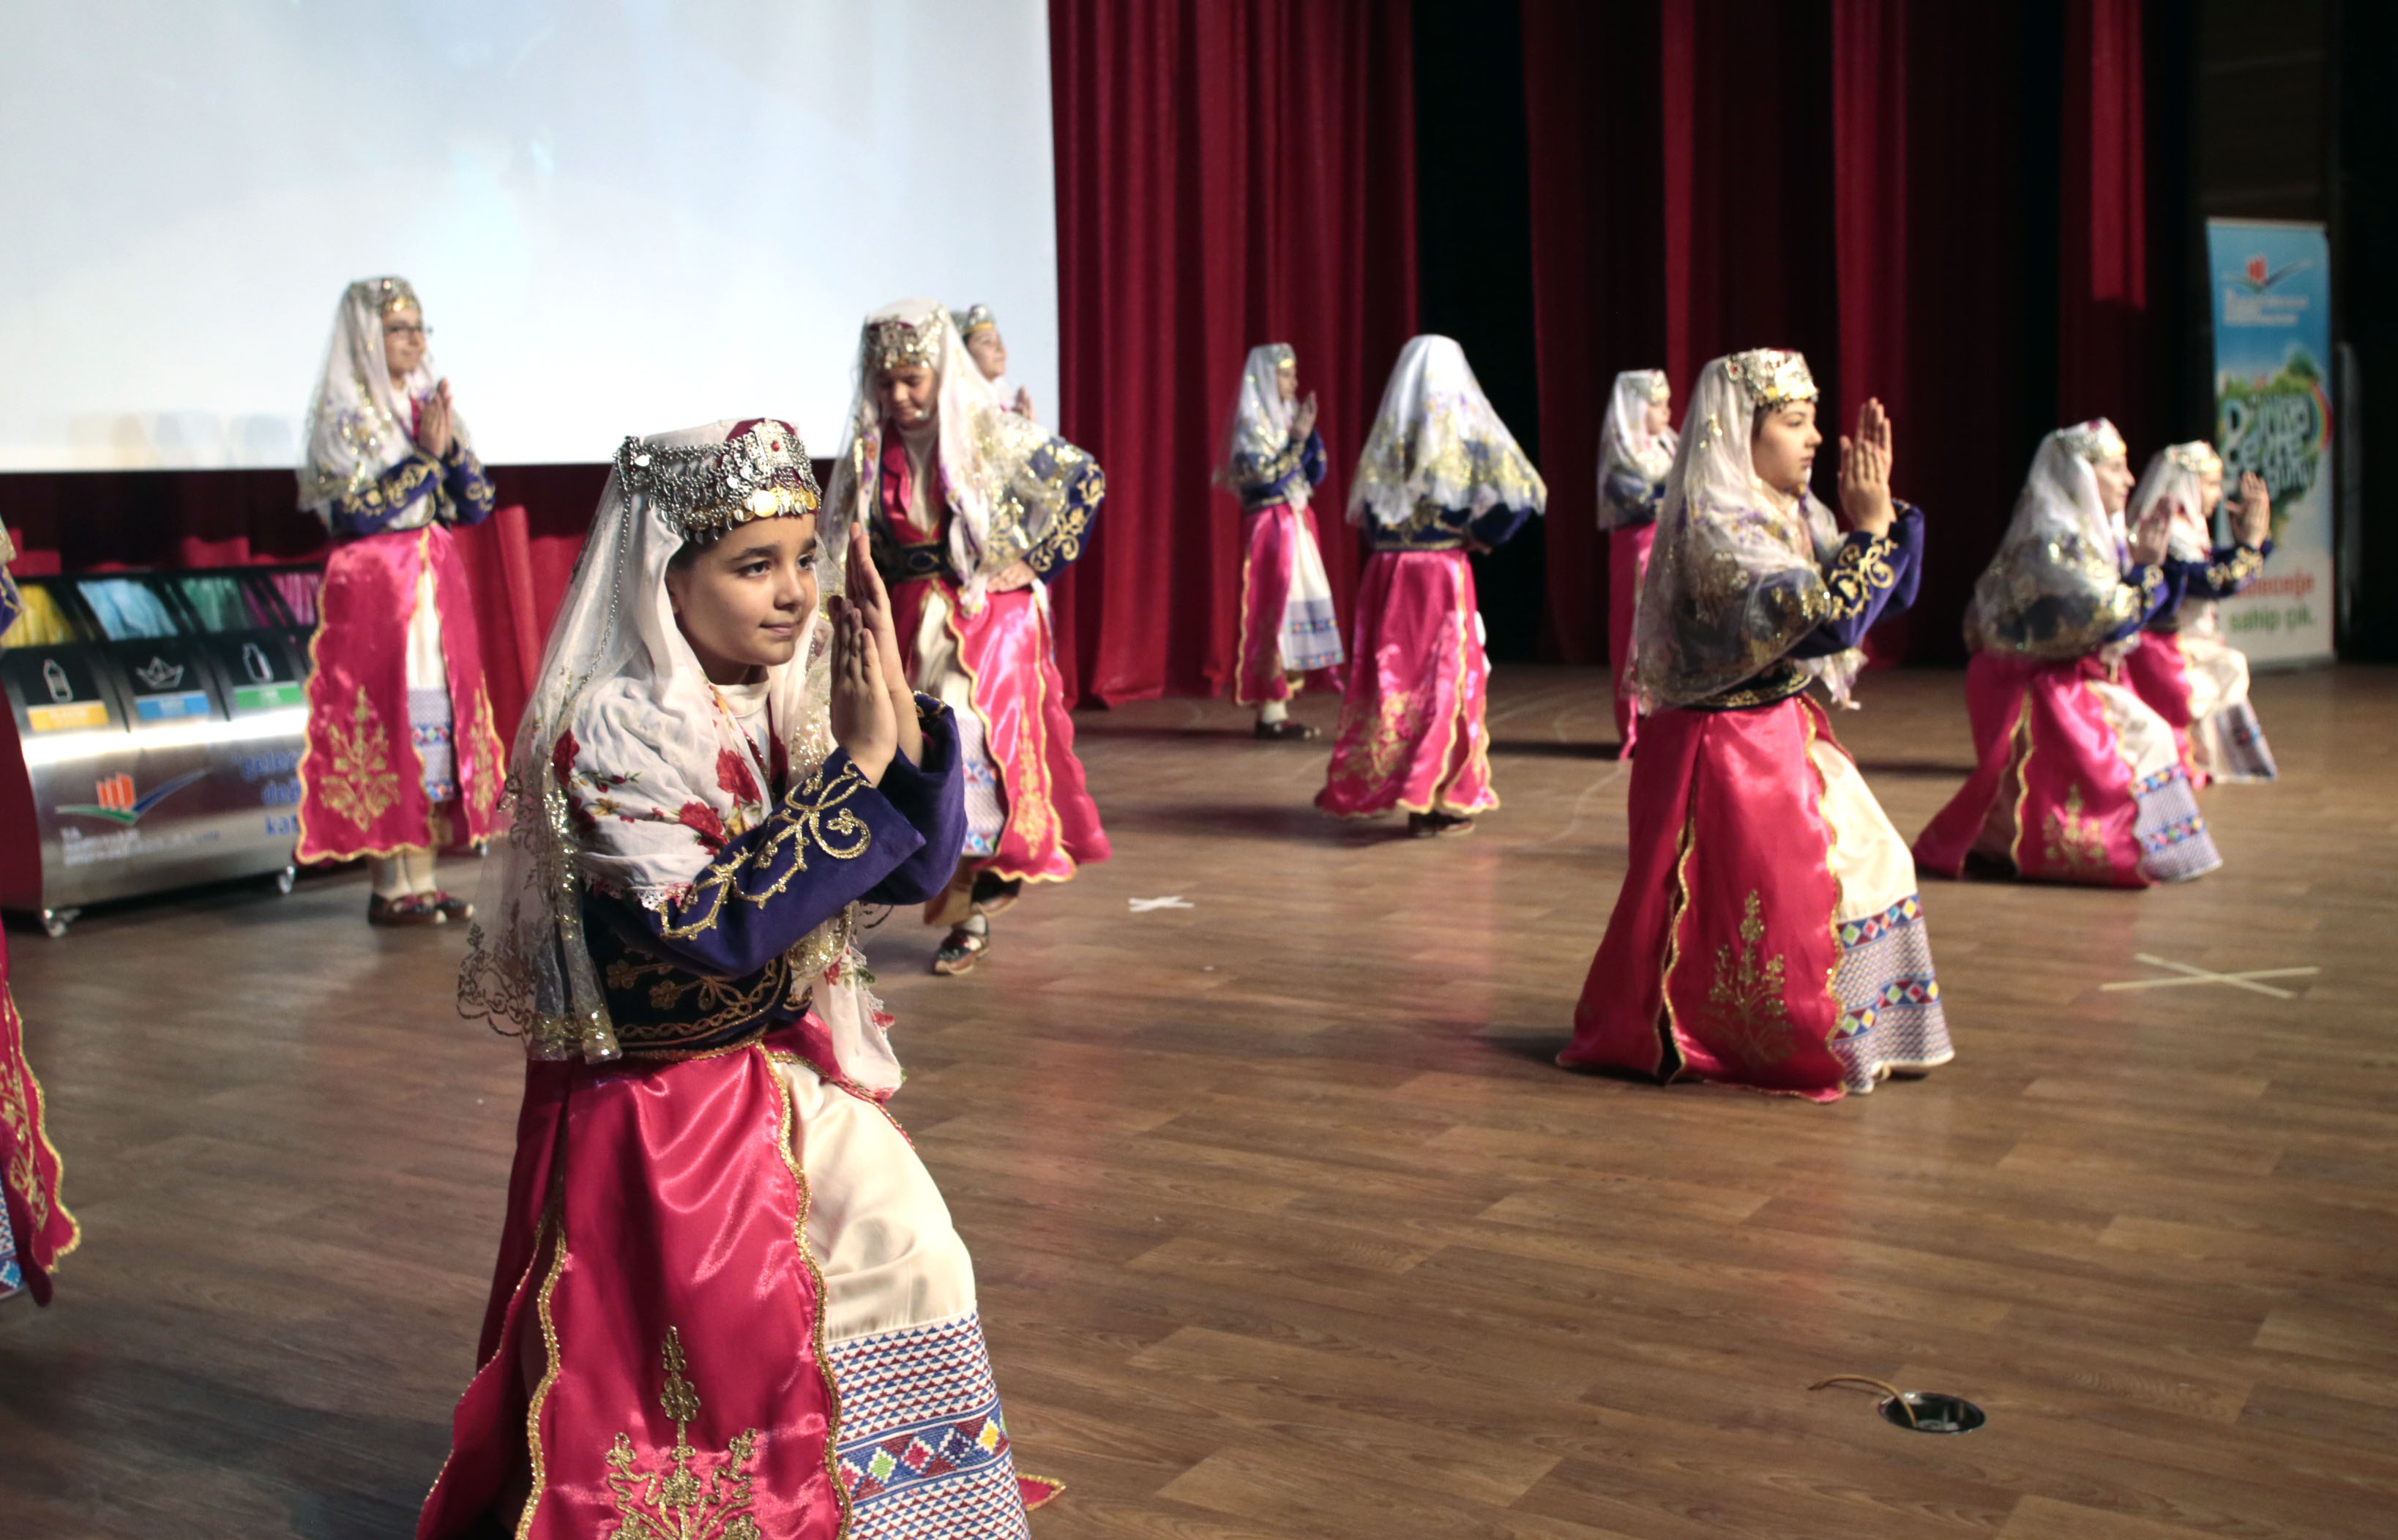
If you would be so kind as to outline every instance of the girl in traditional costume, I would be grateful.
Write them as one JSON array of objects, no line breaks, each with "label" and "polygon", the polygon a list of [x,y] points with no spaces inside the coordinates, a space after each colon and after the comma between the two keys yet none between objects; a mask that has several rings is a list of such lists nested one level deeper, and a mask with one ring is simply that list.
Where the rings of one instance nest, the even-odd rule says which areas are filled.
[{"label": "girl in traditional costume", "polygon": [[1255,732],[1259,738],[1305,740],[1319,736],[1315,727],[1290,719],[1287,703],[1314,672],[1337,689],[1343,652],[1310,500],[1327,470],[1314,396],[1300,399],[1294,350],[1287,344],[1270,344],[1251,349],[1227,428],[1224,459],[1217,480],[1238,493],[1244,512],[1243,561],[1234,699],[1259,708]]},{"label": "girl in traditional costume", "polygon": [[[23,1025],[8,986],[8,963],[5,934],[0,934],[0,1300],[24,1290],[41,1305],[51,1299],[50,1274],[58,1261],[79,1244],[79,1228],[60,1199],[61,1160],[46,1133],[44,1095],[25,1054]],[[20,593],[6,566],[17,554],[5,530],[0,528],[0,636],[14,627],[24,608]]]},{"label": "girl in traditional costume", "polygon": [[919,902],[948,881],[963,827],[954,719],[901,684],[886,596],[841,522],[817,520],[818,494],[801,439],[785,423],[756,419],[626,441],[619,452],[516,742],[507,833],[461,977],[461,1010],[524,1038],[531,1059],[497,1273],[472,1381],[457,1410],[452,1452],[419,1519],[419,1540],[506,1532],[527,1536],[1022,1537],[1028,1528],[977,1317],[972,1266],[928,1173],[882,1104],[901,1079],[855,939],[860,904]]},{"label": "girl in traditional costume", "polygon": [[2128,523],[2137,529],[2160,509],[2165,510],[2168,560],[2184,564],[2189,574],[2179,608],[2152,617],[2125,663],[2126,679],[2135,693],[2172,725],[2194,786],[2216,780],[2256,782],[2275,779],[2277,767],[2249,698],[2249,668],[2244,654],[2225,640],[2216,601],[2248,586],[2271,552],[2270,496],[2261,477],[2244,473],[2238,503],[2227,506],[2233,522],[2234,545],[2218,547],[2212,538],[2212,516],[2223,494],[2223,464],[2210,444],[2202,440],[2170,446],[2153,456],[2132,497]]},{"label": "girl in traditional costume", "polygon": [[1671,386],[1664,370],[1625,371],[1616,375],[1604,425],[1599,471],[1599,527],[1610,534],[1609,656],[1615,675],[1614,711],[1622,758],[1632,755],[1637,730],[1632,656],[1637,599],[1679,438],[1671,426]]},{"label": "girl in traditional costume", "polygon": [[1367,817],[1403,806],[1416,836],[1468,833],[1475,815],[1500,805],[1490,783],[1485,713],[1489,668],[1468,551],[1488,551],[1507,541],[1545,507],[1545,485],[1483,394],[1457,342],[1425,334],[1407,344],[1390,377],[1352,487],[1346,518],[1364,530],[1374,549],[1358,589],[1350,670],[1327,782],[1315,805],[1340,816]]},{"label": "girl in traditional costume", "polygon": [[1818,390],[1800,354],[1760,348],[1709,362],[1693,391],[1638,606],[1635,680],[1646,714],[1629,790],[1629,870],[1576,1007],[1573,1036],[1559,1062],[1728,1082],[1823,1101],[1870,1090],[1888,1073],[1921,1073],[1953,1058],[1907,850],[1806,688],[1817,682],[1846,705],[1871,625],[1912,603],[1921,561],[1922,515],[1890,496],[1891,430],[1878,401],[1861,408],[1855,439],[1841,439],[1840,498],[1852,528],[1844,535],[1809,489]]},{"label": "girl in traditional costume", "polygon": [[469,916],[472,906],[438,887],[432,850],[454,841],[478,845],[495,831],[503,749],[492,722],[465,573],[449,530],[490,517],[494,494],[453,404],[450,385],[431,371],[420,304],[405,278],[382,277],[352,283],[338,306],[324,370],[307,412],[308,455],[300,472],[300,503],[322,518],[337,542],[326,567],[307,686],[309,723],[301,763],[300,861],[373,858],[370,923],[424,925]]},{"label": "girl in traditional costume", "polygon": [[2170,558],[2162,507],[2133,533],[2122,517],[2133,482],[2123,440],[2110,423],[2097,419],[2053,432],[2042,440],[1998,552],[1977,581],[1966,618],[1968,706],[1977,764],[1965,784],[1918,837],[1913,851],[1921,867],[1943,875],[1980,874],[2131,888],[2197,877],[2221,865],[2169,723],[2128,687],[2122,664],[2149,623],[2173,611],[2203,565]]},{"label": "girl in traditional costume", "polygon": [[952,314],[962,342],[1000,406],[1029,420],[1037,420],[1029,389],[1014,383],[1007,373],[1008,353],[993,313],[988,304],[975,304],[962,314]]},{"label": "girl in traditional costume", "polygon": [[926,910],[926,922],[950,928],[931,966],[940,975],[967,972],[990,945],[990,919],[1015,902],[1025,881],[1068,881],[1080,864],[1106,859],[1111,849],[1085,786],[1053,649],[1045,582],[1079,557],[1106,486],[1093,457],[994,402],[945,308],[931,300],[908,300],[874,311],[864,323],[847,449],[835,462],[829,498],[840,517],[866,522],[893,599],[904,667],[913,685],[947,704],[959,721],[969,831],[954,881]]}]

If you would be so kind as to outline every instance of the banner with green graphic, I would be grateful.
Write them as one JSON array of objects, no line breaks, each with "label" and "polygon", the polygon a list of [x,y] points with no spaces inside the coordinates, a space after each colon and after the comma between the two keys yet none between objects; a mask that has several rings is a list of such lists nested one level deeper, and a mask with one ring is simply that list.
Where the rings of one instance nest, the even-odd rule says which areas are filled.
[{"label": "banner with green graphic", "polygon": [[2241,472],[2253,470],[2266,481],[2271,496],[2274,553],[2252,588],[2221,605],[2227,636],[2254,661],[2306,661],[2334,655],[2332,399],[2328,381],[2332,361],[2329,253],[2322,223],[2211,219],[2206,226],[2213,304],[2216,446],[2225,463],[2226,495],[2234,493]]}]

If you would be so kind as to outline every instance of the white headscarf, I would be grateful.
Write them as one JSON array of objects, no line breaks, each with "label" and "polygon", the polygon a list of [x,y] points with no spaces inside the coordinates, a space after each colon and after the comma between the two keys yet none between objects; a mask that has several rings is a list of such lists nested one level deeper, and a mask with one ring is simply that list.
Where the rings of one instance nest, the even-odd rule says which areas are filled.
[{"label": "white headscarf", "polygon": [[[1701,702],[1766,670],[1830,614],[1823,573],[1843,539],[1829,510],[1808,491],[1794,499],[1766,485],[1755,471],[1750,439],[1759,407],[1817,399],[1816,386],[1801,354],[1759,348],[1710,361],[1691,393],[1637,612],[1634,654],[1635,687],[1647,704],[1669,707]],[[1852,649],[1828,657],[1797,660],[1844,704],[1864,658]]]},{"label": "white headscarf", "polygon": [[1619,468],[1628,469],[1650,485],[1665,480],[1670,472],[1680,436],[1670,427],[1652,435],[1646,426],[1650,404],[1670,399],[1670,388],[1664,370],[1644,369],[1619,372],[1615,379],[1602,429],[1602,443],[1598,472],[1598,517],[1601,529],[1613,527],[1614,510],[1608,494],[1610,477]]},{"label": "white headscarf", "polygon": [[1362,527],[1370,520],[1391,529],[1408,523],[1421,502],[1467,510],[1475,518],[1502,505],[1540,514],[1545,507],[1545,484],[1485,397],[1458,343],[1442,335],[1417,335],[1405,345],[1391,373],[1352,487],[1346,519]]},{"label": "white headscarf", "polygon": [[[522,1036],[534,1057],[615,1058],[615,1033],[581,927],[586,886],[654,908],[688,891],[711,859],[691,824],[695,803],[732,838],[772,813],[769,770],[713,687],[674,617],[665,581],[668,561],[683,545],[697,472],[771,510],[814,507],[817,495],[803,445],[788,425],[766,419],[736,437],[733,421],[624,442],[604,490],[517,735],[506,785],[511,825],[486,884],[461,974],[460,1010]],[[769,719],[796,782],[829,755],[829,629],[823,600],[840,591],[848,526],[818,514],[817,608],[803,618],[802,653],[768,672]],[[854,913],[844,912],[798,944],[792,976],[812,987],[815,1010],[832,1031],[843,1071],[873,1090],[896,1087],[898,1078],[853,944]]]},{"label": "white headscarf", "polygon": [[2173,512],[2168,526],[2168,554],[2178,561],[2205,561],[2213,557],[2213,507],[2206,504],[2203,482],[2206,475],[2223,476],[2223,464],[2209,441],[2198,440],[2171,445],[2153,454],[2131,497],[2124,523],[2135,531],[2160,504],[2168,505]]},{"label": "white headscarf", "polygon": [[[429,349],[406,379],[406,399],[393,389],[384,344],[383,321],[389,313],[403,308],[422,310],[412,289],[404,277],[384,277],[353,281],[338,304],[320,379],[311,398],[305,421],[306,456],[299,469],[300,505],[328,520],[335,499],[361,492],[411,453],[413,424],[410,400],[430,393],[437,382]],[[472,441],[463,420],[452,419],[457,442],[469,448]]]},{"label": "white headscarf", "polygon": [[873,520],[884,439],[871,349],[895,325],[913,333],[918,350],[936,374],[937,464],[952,519],[949,533],[951,567],[962,575],[962,600],[968,609],[979,609],[989,578],[1038,545],[1062,506],[1055,491],[1029,471],[1026,461],[1053,438],[1036,424],[1004,409],[963,345],[949,309],[930,298],[896,302],[869,313],[862,325],[853,400],[846,423],[846,440],[831,474],[828,503],[841,520]]},{"label": "white headscarf", "polygon": [[[1222,459],[1215,477],[1219,485],[1237,488],[1246,466],[1279,456],[1289,441],[1295,404],[1282,397],[1279,379],[1287,362],[1295,366],[1295,352],[1289,344],[1274,343],[1252,347],[1247,356],[1241,382],[1225,430]],[[1287,500],[1295,512],[1306,508],[1314,490],[1301,476],[1289,490]]]},{"label": "white headscarf", "polygon": [[2124,456],[2126,446],[2112,424],[2102,418],[2053,431],[2041,440],[1998,551],[1976,583],[1965,621],[1965,638],[1971,648],[2043,658],[2070,658],[2091,653],[2136,613],[2136,593],[2123,583],[2124,521],[2104,507],[2094,467],[2098,461]]}]

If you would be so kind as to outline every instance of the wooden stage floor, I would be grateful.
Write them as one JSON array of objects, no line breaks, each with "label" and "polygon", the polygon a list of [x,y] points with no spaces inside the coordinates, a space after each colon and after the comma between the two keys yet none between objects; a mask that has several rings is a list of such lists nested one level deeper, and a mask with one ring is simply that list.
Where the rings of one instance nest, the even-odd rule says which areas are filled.
[{"label": "wooden stage floor", "polygon": [[[1502,669],[1492,699],[1501,810],[1469,839],[1419,843],[1313,812],[1324,749],[1257,744],[1225,702],[1162,702],[1082,718],[1083,746],[1118,857],[1006,915],[985,968],[960,981],[925,976],[933,935],[899,913],[870,942],[914,1076],[896,1101],[970,1243],[1020,1464],[1072,1488],[1033,1521],[1039,1540],[1391,1540],[1986,1535],[2022,1540],[2391,1536],[2398,1518],[2398,672],[2355,669],[2261,678],[2255,694],[2285,778],[2203,794],[2228,867],[2196,885],[2137,894],[1935,883],[1924,894],[1959,1061],[1927,1079],[1826,1107],[1699,1086],[1663,1089],[1559,1072],[1549,1063],[1622,874],[1625,788],[1596,671]],[[403,1536],[444,1452],[492,1265],[519,1074],[515,1049],[452,1014],[460,930],[370,932],[356,873],[306,882],[290,898],[238,889],[90,915],[64,941],[12,934],[16,986],[85,1235],[52,1310],[0,1309],[0,1533],[11,1537]],[[1873,675],[1839,728],[1900,828],[1911,834],[1962,778],[1969,755],[1959,674]],[[1884,1425],[1868,1396],[1806,1386],[1844,1371],[1971,1397],[1990,1425],[1947,1439]],[[2251,987],[2104,988],[2177,977],[2138,952],[2208,970],[2321,968]]]}]

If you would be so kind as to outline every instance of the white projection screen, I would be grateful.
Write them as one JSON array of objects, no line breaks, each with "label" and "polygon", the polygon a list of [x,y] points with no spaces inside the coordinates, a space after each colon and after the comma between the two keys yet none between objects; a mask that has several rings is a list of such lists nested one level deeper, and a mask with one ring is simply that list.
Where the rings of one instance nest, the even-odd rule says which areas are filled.
[{"label": "white projection screen", "polygon": [[738,415],[792,413],[815,453],[835,452],[861,316],[876,304],[915,294],[994,306],[1012,352],[1010,371],[1051,421],[1057,399],[1056,260],[1045,0],[4,0],[0,22],[0,470],[290,466],[339,293],[350,278],[397,271],[423,295],[434,354],[487,461],[514,464],[604,461],[623,437]]}]

